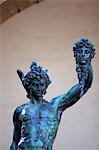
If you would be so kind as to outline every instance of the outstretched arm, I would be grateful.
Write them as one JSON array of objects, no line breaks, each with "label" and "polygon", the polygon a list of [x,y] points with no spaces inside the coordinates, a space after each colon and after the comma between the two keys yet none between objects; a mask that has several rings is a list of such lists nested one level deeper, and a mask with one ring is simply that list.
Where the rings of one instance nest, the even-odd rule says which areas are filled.
[{"label": "outstretched arm", "polygon": [[21,110],[20,108],[17,108],[14,113],[13,118],[14,129],[13,134],[13,141],[10,147],[10,150],[17,150],[17,146],[20,140],[21,136],[21,126],[22,124],[20,120],[19,121],[19,117]]},{"label": "outstretched arm", "polygon": [[74,48],[73,46],[74,56],[76,60],[76,69],[79,81],[79,83],[71,88],[66,94],[59,96],[53,99],[51,102],[55,109],[56,108],[57,110],[61,110],[61,112],[65,110],[67,108],[71,106],[77,102],[87,91],[91,86],[93,78],[93,72],[91,64],[92,57],[93,59],[95,54],[95,49],[93,44],[87,39],[83,39],[83,37],[81,40],[76,43],[75,44]]},{"label": "outstretched arm", "polygon": [[[77,102],[87,91],[91,86],[92,84],[93,76],[93,72],[91,64],[87,66],[83,66],[84,68],[81,69],[85,69],[85,67],[87,67],[88,74],[86,80],[85,78],[85,82],[86,83],[82,84],[80,79],[79,82],[79,83],[71,88],[67,93],[57,97],[53,99],[52,100],[51,102],[53,106],[57,109],[61,111],[63,111]],[[83,88],[83,94],[81,94],[82,90],[82,85],[84,85]]]}]

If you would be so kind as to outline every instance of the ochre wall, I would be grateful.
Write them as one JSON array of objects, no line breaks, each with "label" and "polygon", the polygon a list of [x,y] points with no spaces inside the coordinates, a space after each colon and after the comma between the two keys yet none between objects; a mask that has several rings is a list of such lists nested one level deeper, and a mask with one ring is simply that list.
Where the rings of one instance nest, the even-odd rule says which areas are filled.
[{"label": "ochre wall", "polygon": [[70,108],[65,111],[62,118],[54,145],[54,150],[99,150],[99,102],[98,98],[99,92],[98,86],[99,76],[99,38],[99,5],[98,1],[72,1],[56,1],[44,1],[37,5],[31,7],[12,17],[6,22],[0,26],[0,150],[8,150],[12,140],[13,127],[12,118],[14,109],[19,105],[23,104],[27,101],[26,94],[16,73],[16,69],[21,68],[25,74],[28,70],[32,61],[32,60],[36,60],[41,65],[49,70],[49,74],[52,80],[52,84],[49,86],[47,95],[45,97],[48,101],[52,98],[69,90],[69,89],[78,82],[75,69],[75,61],[73,55],[72,48],[75,42],[81,37],[88,38],[95,43],[95,47],[97,50],[95,58],[92,63],[94,70],[94,77],[93,84],[91,88],[87,93],[80,101]]}]

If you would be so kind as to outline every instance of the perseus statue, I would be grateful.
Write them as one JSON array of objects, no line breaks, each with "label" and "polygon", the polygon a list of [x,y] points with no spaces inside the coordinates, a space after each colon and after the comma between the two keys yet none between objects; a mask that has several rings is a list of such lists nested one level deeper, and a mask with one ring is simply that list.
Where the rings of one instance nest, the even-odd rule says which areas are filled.
[{"label": "perseus statue", "polygon": [[81,40],[77,42],[73,48],[74,54],[74,56],[76,60],[76,68],[78,79],[78,83],[71,88],[68,92],[58,96],[54,98],[49,102],[46,101],[42,96],[46,94],[46,90],[51,81],[48,75],[47,70],[45,70],[41,67],[35,62],[32,62],[31,67],[30,65],[30,70],[25,76],[23,73],[19,68],[17,72],[21,81],[23,86],[27,93],[27,97],[31,100],[22,105],[17,107],[14,112],[13,118],[14,128],[13,137],[13,141],[11,145],[10,150],[52,150],[53,145],[57,132],[61,119],[61,117],[64,111],[65,110],[69,107],[76,103],[87,91],[91,86],[92,84],[93,76],[93,72],[91,64],[91,61],[95,54],[95,52],[94,45],[87,39],[79,39]]}]

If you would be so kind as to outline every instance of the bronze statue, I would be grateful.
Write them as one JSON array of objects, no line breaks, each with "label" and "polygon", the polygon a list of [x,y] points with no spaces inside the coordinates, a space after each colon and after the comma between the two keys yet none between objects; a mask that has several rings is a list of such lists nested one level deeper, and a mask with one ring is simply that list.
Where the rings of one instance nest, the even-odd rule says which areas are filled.
[{"label": "bronze statue", "polygon": [[10,150],[52,150],[53,143],[56,136],[59,124],[61,120],[61,118],[63,111],[77,102],[87,91],[91,86],[92,84],[93,77],[93,73],[91,63],[91,59],[94,57],[95,53],[94,45],[87,39],[81,39],[81,40],[77,42],[73,48],[74,54],[75,59],[76,57],[76,69],[78,76],[78,78],[79,82],[68,91],[68,92],[54,98],[49,102],[47,102],[44,98],[43,100],[43,95],[46,94],[46,90],[48,86],[51,82],[46,70],[43,70],[43,68],[39,66],[38,66],[36,62],[32,62],[32,64],[30,68],[30,71],[24,76],[23,72],[21,70],[17,70],[17,72],[27,93],[27,97],[31,100],[30,101],[16,108],[14,112],[13,118],[14,128],[13,137],[13,141],[11,145]]}]

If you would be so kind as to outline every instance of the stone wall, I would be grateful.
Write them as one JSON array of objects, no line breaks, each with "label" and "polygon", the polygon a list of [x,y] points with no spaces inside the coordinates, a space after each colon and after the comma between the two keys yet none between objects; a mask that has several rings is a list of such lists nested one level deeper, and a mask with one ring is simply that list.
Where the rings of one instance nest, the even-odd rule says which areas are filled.
[{"label": "stone wall", "polygon": [[7,20],[14,15],[18,13],[21,13],[19,12],[30,6],[34,4],[36,4],[40,2],[41,1],[43,0],[13,0],[15,1],[11,0],[7,0],[3,2],[0,4],[0,24],[1,24]]}]

